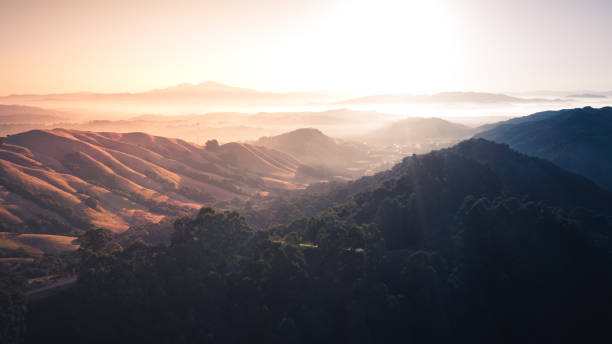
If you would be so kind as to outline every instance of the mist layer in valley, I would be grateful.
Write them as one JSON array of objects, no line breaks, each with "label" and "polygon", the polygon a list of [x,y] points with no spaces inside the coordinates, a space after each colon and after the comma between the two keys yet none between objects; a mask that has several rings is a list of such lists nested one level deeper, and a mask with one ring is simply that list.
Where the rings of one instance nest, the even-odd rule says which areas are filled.
[{"label": "mist layer in valley", "polygon": [[511,95],[479,92],[447,92],[425,95],[403,94],[386,94],[361,96],[326,92],[297,92],[289,93],[267,92],[230,86],[214,82],[206,82],[199,84],[186,84],[138,93],[88,93],[11,95],[0,97],[0,120],[0,135],[12,134],[32,129],[51,129],[57,127],[82,130],[122,132],[140,131],[160,136],[175,137],[201,144],[212,137],[223,142],[252,140],[306,127],[314,127],[334,138],[348,138],[381,128],[392,122],[410,117],[440,118],[472,127],[541,111],[575,107],[612,105],[612,95],[604,92],[575,91],[571,92],[543,92]]}]

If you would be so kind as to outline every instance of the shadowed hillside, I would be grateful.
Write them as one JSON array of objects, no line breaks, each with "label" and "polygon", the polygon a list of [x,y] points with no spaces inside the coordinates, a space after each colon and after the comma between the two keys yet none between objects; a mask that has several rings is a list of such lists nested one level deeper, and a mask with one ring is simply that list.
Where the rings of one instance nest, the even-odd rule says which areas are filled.
[{"label": "shadowed hillside", "polygon": [[[551,205],[566,208],[584,207],[612,215],[612,194],[586,178],[567,171],[545,160],[528,156],[515,151],[504,145],[481,139],[471,139],[460,143],[450,148],[435,151],[428,154],[406,157],[392,169],[343,184],[337,183],[315,184],[287,199],[261,202],[255,208],[245,209],[243,213],[252,225],[264,228],[275,223],[285,223],[303,216],[311,216],[332,207],[354,201],[364,210],[360,213],[348,214],[344,212],[343,216],[360,218],[367,214],[368,221],[372,221],[378,212],[387,211],[391,205],[385,202],[385,198],[392,198],[408,192],[401,201],[410,201],[413,210],[426,218],[418,220],[418,227],[427,227],[436,223],[435,228],[453,225],[453,216],[445,218],[440,214],[453,214],[465,196],[492,198],[510,196],[533,201],[543,201]],[[352,197],[359,193],[363,193],[357,200]],[[425,213],[418,209],[430,209]]]},{"label": "shadowed hillside", "polygon": [[612,107],[606,107],[598,109],[586,107],[582,108],[543,112],[503,122],[476,135],[480,137],[507,144],[514,149],[526,154],[546,159],[570,171],[586,176],[608,189],[612,190],[612,140]]}]

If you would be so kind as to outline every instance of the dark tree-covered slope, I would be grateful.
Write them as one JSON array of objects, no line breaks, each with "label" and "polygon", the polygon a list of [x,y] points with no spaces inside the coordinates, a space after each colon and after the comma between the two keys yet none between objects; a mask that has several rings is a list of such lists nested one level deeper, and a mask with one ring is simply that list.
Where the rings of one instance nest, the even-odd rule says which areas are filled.
[{"label": "dark tree-covered slope", "polygon": [[[430,202],[435,208],[430,211],[435,214],[439,213],[438,207],[447,206],[453,209],[468,195],[489,197],[512,196],[534,201],[543,201],[551,205],[567,208],[583,207],[610,214],[612,207],[612,194],[585,178],[560,168],[545,160],[524,155],[511,149],[507,146],[482,139],[471,139],[460,143],[452,147],[427,154],[408,157],[388,171],[383,172],[344,184],[315,185],[297,196],[242,210],[242,212],[253,226],[264,227],[276,223],[282,223],[304,216],[310,216],[331,207],[353,201],[361,202],[369,207],[369,219],[380,209],[386,208],[385,198],[393,198],[399,195],[404,198],[413,197],[416,203]],[[444,216],[432,216],[437,220]],[[358,192],[363,194],[353,198]]]},{"label": "dark tree-covered slope", "polygon": [[586,107],[556,111],[547,111],[503,122],[476,135],[477,137],[508,144],[511,148],[529,155],[544,158],[568,170],[588,177],[607,189],[612,190],[612,136],[612,107],[597,108]]}]

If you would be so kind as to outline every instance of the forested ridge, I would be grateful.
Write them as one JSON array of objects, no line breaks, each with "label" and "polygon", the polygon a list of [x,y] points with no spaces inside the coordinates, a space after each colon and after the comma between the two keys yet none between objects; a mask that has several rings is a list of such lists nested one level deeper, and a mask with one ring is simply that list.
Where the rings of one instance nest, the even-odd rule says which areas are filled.
[{"label": "forested ridge", "polygon": [[269,342],[445,343],[450,341],[470,343],[509,342],[600,342],[610,338],[612,288],[611,195],[591,182],[540,159],[527,157],[504,146],[483,140],[468,140],[446,150],[408,157],[389,171],[348,183],[315,186],[300,196],[262,204],[251,204],[238,212],[202,208],[196,216],[177,219],[170,243],[153,245],[142,240],[121,240],[102,228],[91,229],[80,237],[78,281],[74,289],[28,305],[27,315],[20,307],[19,289],[2,295],[12,306],[12,322],[23,325],[22,317],[26,316],[25,331],[10,336],[30,342],[201,342],[218,343]]},{"label": "forested ridge", "polygon": [[612,167],[612,163],[609,157],[612,153],[612,107],[595,108],[588,106],[583,108],[565,109],[557,111],[547,111],[513,119],[496,124],[477,134],[477,136],[493,141],[507,144],[518,151],[549,160],[561,167],[589,178],[608,190],[612,190],[612,177],[609,172]]},{"label": "forested ridge", "polygon": [[[612,193],[601,188],[586,178],[564,170],[545,160],[528,156],[510,149],[507,145],[494,143],[483,139],[470,139],[462,142],[452,147],[423,155],[414,155],[406,158],[389,170],[346,183],[336,183],[316,184],[301,192],[295,192],[292,196],[258,204],[259,200],[251,200],[246,208],[240,209],[240,213],[245,216],[250,224],[260,229],[264,229],[275,223],[287,223],[302,217],[308,217],[330,208],[362,199],[367,196],[353,197],[361,192],[377,200],[371,204],[379,205],[384,198],[405,197],[424,197],[432,200],[436,198],[450,204],[452,216],[459,202],[467,195],[492,197],[503,196],[511,196],[532,201],[543,201],[551,205],[567,208],[584,207],[608,214],[612,214]],[[440,206],[433,201],[431,206]],[[427,207],[429,211],[439,210]]]}]

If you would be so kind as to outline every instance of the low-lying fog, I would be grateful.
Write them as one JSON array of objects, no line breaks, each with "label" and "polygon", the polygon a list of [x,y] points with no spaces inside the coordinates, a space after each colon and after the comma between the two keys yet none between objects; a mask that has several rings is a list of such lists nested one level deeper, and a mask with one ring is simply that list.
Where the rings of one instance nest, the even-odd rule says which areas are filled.
[{"label": "low-lying fog", "polygon": [[[254,140],[264,136],[270,136],[305,127],[317,128],[329,136],[353,140],[400,120],[412,117],[439,118],[474,128],[485,124],[502,121],[514,117],[528,115],[539,111],[588,106],[598,107],[612,104],[612,98],[557,99],[553,100],[524,103],[496,103],[486,104],[464,103],[442,104],[337,104],[313,105],[193,106],[166,112],[156,111],[146,111],[146,104],[142,106],[143,111],[139,112],[134,103],[120,110],[109,105],[109,109],[100,109],[105,105],[97,103],[88,108],[66,106],[59,108],[46,107],[42,109],[0,106],[0,135],[12,134],[38,128],[54,128],[58,127],[94,131],[128,132],[141,131],[156,135],[179,138],[201,144],[213,138],[223,142]],[[35,105],[49,105],[38,101]]]}]

